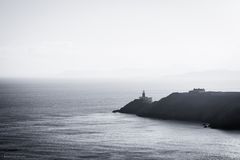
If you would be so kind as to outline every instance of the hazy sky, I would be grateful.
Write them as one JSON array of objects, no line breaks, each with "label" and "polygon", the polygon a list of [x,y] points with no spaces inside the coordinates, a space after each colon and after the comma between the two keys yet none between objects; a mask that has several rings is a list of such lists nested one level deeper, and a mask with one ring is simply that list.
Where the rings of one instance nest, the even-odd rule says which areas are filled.
[{"label": "hazy sky", "polygon": [[0,77],[76,77],[83,78],[134,77],[139,76],[156,78],[162,75],[180,74],[190,72],[210,70],[240,70],[240,1],[222,0],[130,0],[80,0],[76,1],[66,0],[46,0],[0,0]]}]

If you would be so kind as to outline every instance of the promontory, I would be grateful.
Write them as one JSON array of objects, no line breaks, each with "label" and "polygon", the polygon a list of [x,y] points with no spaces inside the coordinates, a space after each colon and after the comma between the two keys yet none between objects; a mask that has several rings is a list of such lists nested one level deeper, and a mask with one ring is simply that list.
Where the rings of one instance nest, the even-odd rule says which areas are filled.
[{"label": "promontory", "polygon": [[179,120],[196,122],[200,122],[204,124],[208,124],[210,128],[227,129],[240,129],[240,92],[219,92],[207,91],[197,88],[199,89],[194,89],[188,92],[177,93],[173,93],[164,98],[157,101],[152,102],[151,98],[145,96],[145,92],[143,90],[142,96],[134,100],[118,110],[114,110],[113,112],[127,113],[145,117],[155,118],[169,120]]}]

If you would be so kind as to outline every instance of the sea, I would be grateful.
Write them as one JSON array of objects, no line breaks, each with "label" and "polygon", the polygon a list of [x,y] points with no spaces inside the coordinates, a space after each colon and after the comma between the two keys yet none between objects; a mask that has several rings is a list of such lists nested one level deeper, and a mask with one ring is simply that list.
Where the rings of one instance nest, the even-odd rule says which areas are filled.
[{"label": "sea", "polygon": [[[42,80],[9,80],[5,79],[0,81],[0,159],[9,160],[69,160],[82,159],[105,160],[194,160],[240,160],[240,131],[227,131],[215,129],[205,128],[199,123],[193,123],[177,121],[150,119],[128,114],[112,113],[112,110],[120,108],[134,99],[140,96],[143,88],[124,85],[119,85],[112,83],[102,83],[70,81]],[[167,96],[173,90],[150,89],[146,89],[147,96],[152,96],[154,100],[158,100],[163,97]]]}]

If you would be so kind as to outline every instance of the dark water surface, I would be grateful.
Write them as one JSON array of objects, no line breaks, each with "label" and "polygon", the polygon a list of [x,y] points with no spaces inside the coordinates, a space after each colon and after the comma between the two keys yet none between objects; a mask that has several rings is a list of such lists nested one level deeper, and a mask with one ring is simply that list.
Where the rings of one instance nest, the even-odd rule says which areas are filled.
[{"label": "dark water surface", "polygon": [[[240,132],[234,131],[226,131],[202,128],[201,124],[187,123],[172,121],[155,120],[146,118],[137,117],[133,115],[110,113],[114,109],[119,108],[131,100],[139,95],[139,90],[124,88],[105,87],[100,85],[91,85],[71,83],[54,83],[40,82],[36,83],[24,82],[7,82],[5,81],[0,83],[0,154],[4,155],[5,159],[24,160],[42,159],[46,160],[61,159],[168,159],[178,159],[182,160],[207,159],[211,160],[240,159]],[[167,95],[168,91],[155,91],[148,92],[157,100],[156,97],[160,98]]]}]

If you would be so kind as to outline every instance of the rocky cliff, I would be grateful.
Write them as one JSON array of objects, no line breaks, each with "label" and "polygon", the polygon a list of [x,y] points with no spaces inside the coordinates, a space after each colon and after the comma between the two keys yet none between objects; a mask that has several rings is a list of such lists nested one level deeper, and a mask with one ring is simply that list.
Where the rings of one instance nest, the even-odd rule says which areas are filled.
[{"label": "rocky cliff", "polygon": [[215,92],[193,93],[188,93],[173,93],[166,97],[152,103],[147,103],[140,99],[137,99],[129,103],[120,109],[112,112],[128,113],[131,114],[135,114],[139,116],[155,118],[164,119],[174,120],[195,121],[204,123],[208,123],[210,127],[214,128],[227,129],[240,129],[240,92]]}]

